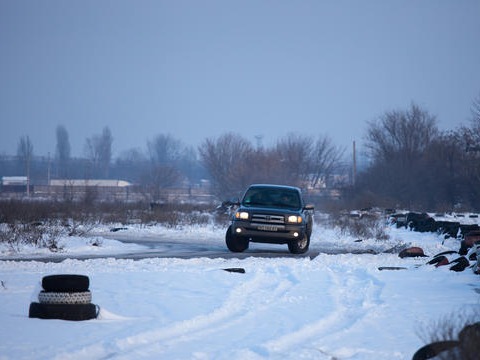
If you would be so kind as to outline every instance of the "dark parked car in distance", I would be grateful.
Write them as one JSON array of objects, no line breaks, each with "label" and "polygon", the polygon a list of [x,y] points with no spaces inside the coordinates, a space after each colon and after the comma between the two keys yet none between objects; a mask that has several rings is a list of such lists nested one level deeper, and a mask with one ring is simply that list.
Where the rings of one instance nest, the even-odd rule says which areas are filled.
[{"label": "dark parked car in distance", "polygon": [[264,184],[254,184],[247,189],[241,201],[233,203],[238,206],[226,233],[226,245],[231,252],[242,252],[248,249],[250,242],[282,244],[287,244],[290,252],[294,254],[301,254],[308,251],[313,225],[313,215],[314,205],[305,205],[300,188],[291,186]]}]

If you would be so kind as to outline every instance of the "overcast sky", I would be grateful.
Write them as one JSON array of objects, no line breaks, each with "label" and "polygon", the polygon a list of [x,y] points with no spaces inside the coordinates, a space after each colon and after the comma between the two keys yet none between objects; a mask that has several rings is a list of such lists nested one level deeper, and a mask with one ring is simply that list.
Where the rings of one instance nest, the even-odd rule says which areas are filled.
[{"label": "overcast sky", "polygon": [[256,143],[256,136],[262,136],[265,146],[290,132],[313,135],[328,134],[337,145],[350,146],[353,140],[360,142],[365,133],[366,122],[389,110],[407,110],[413,101],[437,117],[440,129],[453,129],[470,121],[472,100],[480,96],[480,0],[324,1],[227,1],[174,0],[170,1],[80,0],[0,0],[0,154],[15,154],[20,137],[27,134],[32,141],[35,155],[55,154],[57,125],[64,125],[68,132],[73,156],[83,156],[85,139],[100,134],[106,125],[112,131],[114,157],[131,148],[146,149],[146,142],[159,134],[169,134],[195,147],[207,138],[233,131]]}]

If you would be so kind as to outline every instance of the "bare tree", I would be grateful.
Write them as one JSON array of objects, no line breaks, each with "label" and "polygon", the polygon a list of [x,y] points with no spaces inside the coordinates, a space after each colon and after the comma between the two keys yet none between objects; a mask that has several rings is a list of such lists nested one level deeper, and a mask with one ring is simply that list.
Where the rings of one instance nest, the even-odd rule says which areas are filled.
[{"label": "bare tree", "polygon": [[215,194],[222,198],[237,196],[242,192],[251,181],[253,172],[252,169],[252,164],[249,160],[254,151],[252,144],[247,140],[238,135],[231,133],[227,133],[216,139],[207,139],[200,145],[199,150],[200,157],[212,180]]},{"label": "bare tree", "polygon": [[480,179],[480,95],[472,102],[472,117],[470,122],[470,126],[464,126],[459,128],[455,133],[458,142],[463,149],[463,156],[457,161],[461,165],[459,171],[461,175],[458,183],[461,188],[462,198],[463,202],[468,204],[476,210],[480,208]]},{"label": "bare tree", "polygon": [[291,133],[277,141],[275,149],[276,159],[273,159],[277,162],[276,171],[276,179],[281,182],[302,187],[307,186],[316,187],[321,180],[325,181],[333,174],[335,170],[340,169],[340,163],[345,150],[334,145],[329,137],[320,135],[316,139],[312,136],[307,136],[294,133]]},{"label": "bare tree", "polygon": [[96,137],[95,135],[91,137],[86,139],[84,147],[84,151],[87,158],[89,162],[90,168],[90,174],[87,175],[87,177],[94,177],[96,174],[99,165],[99,156],[97,146],[97,141],[98,143],[97,135]]},{"label": "bare tree", "polygon": [[228,133],[216,139],[207,139],[199,148],[200,156],[205,167],[211,176],[216,194],[224,198],[239,195],[250,183],[272,183],[293,185],[305,188],[310,182],[317,183],[321,177],[326,177],[331,174],[343,154],[342,150],[334,146],[327,137],[320,137],[315,141],[313,137],[291,133],[279,139],[273,147],[269,148],[261,146],[253,147],[251,142],[233,133]]},{"label": "bare tree", "polygon": [[109,128],[105,127],[103,130],[101,135],[95,135],[90,138],[86,139],[85,147],[85,151],[88,158],[90,162],[92,169],[92,176],[99,176],[108,177],[109,170],[111,159],[112,154],[111,150],[113,139]]},{"label": "bare tree", "polygon": [[464,148],[455,133],[449,132],[440,134],[430,145],[422,159],[423,167],[422,176],[418,179],[423,182],[423,188],[428,190],[417,195],[422,198],[423,204],[430,209],[435,209],[441,211],[447,211],[453,209],[455,205],[462,202],[463,182],[462,175],[465,162],[465,155]]},{"label": "bare tree", "polygon": [[140,149],[136,148],[132,148],[126,150],[121,153],[120,154],[117,159],[117,162],[128,164],[141,163],[146,161],[146,158],[144,154]]},{"label": "bare tree", "polygon": [[99,146],[100,150],[100,155],[99,157],[101,170],[104,176],[108,177],[109,173],[109,169],[111,161],[112,155],[112,148],[113,138],[109,127],[105,127],[102,132],[101,138]]},{"label": "bare tree", "polygon": [[249,154],[247,158],[248,168],[248,177],[250,183],[269,183],[286,184],[290,183],[291,177],[286,175],[288,173],[285,167],[284,161],[282,161],[282,153],[275,147],[265,147],[257,145],[256,149]]},{"label": "bare tree", "polygon": [[147,192],[152,198],[153,201],[161,200],[160,197],[161,190],[178,184],[184,178],[178,168],[180,162],[186,154],[186,150],[181,141],[170,135],[164,134],[159,134],[151,141],[147,141],[147,147],[150,164],[149,170],[142,175],[141,182],[146,185]]},{"label": "bare tree", "polygon": [[472,117],[472,122],[475,124],[480,128],[480,94],[473,100],[472,109],[471,107]]},{"label": "bare tree", "polygon": [[161,190],[172,186],[178,183],[182,178],[182,177],[178,169],[170,165],[161,165],[157,164],[152,167],[148,172],[144,173],[141,179],[141,183],[144,184],[146,192],[146,196],[151,198],[149,199],[155,202],[161,200]]},{"label": "bare tree", "polygon": [[115,162],[115,170],[118,177],[123,179],[134,182],[141,182],[142,178],[144,174],[148,173],[151,167],[151,164],[147,157],[141,149],[137,148],[131,148],[120,153]]},{"label": "bare tree", "polygon": [[334,145],[329,137],[320,135],[316,140],[311,154],[310,175],[310,185],[313,189],[319,184],[320,180],[327,181],[328,179],[335,171],[340,169],[340,163],[345,153],[345,149]]},{"label": "bare tree", "polygon": [[293,133],[291,133],[277,141],[276,150],[279,157],[280,167],[282,174],[283,182],[287,184],[296,185],[300,186],[307,181],[310,174],[312,162],[312,155],[314,147],[314,142],[313,138],[309,136],[305,136]]},{"label": "bare tree", "polygon": [[148,142],[147,145],[149,155],[152,162],[156,164],[170,164],[174,162],[179,160],[182,156],[184,148],[180,140],[177,139],[170,135],[158,134],[153,140]]},{"label": "bare tree", "polygon": [[392,199],[399,204],[410,207],[418,203],[424,197],[424,193],[429,191],[424,178],[426,164],[424,160],[426,151],[439,134],[435,117],[413,103],[409,110],[403,111],[388,111],[376,121],[368,123],[365,146],[369,152],[372,162],[363,182],[368,179],[366,186],[371,191],[381,196]]},{"label": "bare tree", "polygon": [[58,166],[59,176],[62,178],[67,178],[69,161],[70,159],[70,154],[71,150],[68,133],[66,129],[63,125],[59,125],[56,129],[56,137],[57,141],[56,148],[56,158]]},{"label": "bare tree", "polygon": [[464,126],[459,129],[459,133],[464,142],[466,152],[480,152],[480,94],[472,103],[471,111],[472,115],[469,128],[468,126]]},{"label": "bare tree", "polygon": [[370,122],[368,124],[366,139],[366,146],[370,153],[370,155],[374,161],[383,161],[400,160],[406,162],[413,160],[425,150],[433,139],[438,135],[438,130],[435,117],[431,115],[426,111],[421,109],[418,105],[412,104],[409,110],[405,111],[391,111],[387,112],[376,121]]},{"label": "bare tree", "polygon": [[33,155],[33,146],[28,135],[26,136],[22,136],[19,141],[17,149],[17,155],[19,159],[23,164],[25,171],[27,179],[27,196],[31,195],[30,194],[30,168]]}]

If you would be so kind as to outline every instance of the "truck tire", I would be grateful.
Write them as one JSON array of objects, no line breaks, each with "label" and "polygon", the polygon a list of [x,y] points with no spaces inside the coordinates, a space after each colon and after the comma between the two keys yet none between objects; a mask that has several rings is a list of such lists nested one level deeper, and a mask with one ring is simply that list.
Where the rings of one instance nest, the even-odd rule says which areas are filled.
[{"label": "truck tire", "polygon": [[289,251],[293,254],[302,254],[307,252],[309,248],[310,241],[310,237],[306,234],[304,234],[303,238],[296,240],[291,241],[288,243],[288,247]]},{"label": "truck tire", "polygon": [[42,286],[45,291],[50,292],[86,292],[89,288],[89,280],[88,276],[82,275],[65,274],[61,275],[51,275],[43,277],[42,282]]},{"label": "truck tire", "polygon": [[41,291],[38,296],[39,302],[43,304],[87,304],[91,303],[92,299],[92,295],[90,291],[80,292],[53,292]]},{"label": "truck tire", "polygon": [[236,236],[232,233],[232,228],[230,225],[227,230],[225,238],[226,240],[226,244],[228,249],[233,252],[242,252],[249,248],[249,243],[248,239],[246,239]]},{"label": "truck tire", "polygon": [[77,321],[94,319],[98,316],[99,308],[94,304],[44,304],[35,302],[31,302],[29,310],[29,318],[50,319],[56,319]]}]

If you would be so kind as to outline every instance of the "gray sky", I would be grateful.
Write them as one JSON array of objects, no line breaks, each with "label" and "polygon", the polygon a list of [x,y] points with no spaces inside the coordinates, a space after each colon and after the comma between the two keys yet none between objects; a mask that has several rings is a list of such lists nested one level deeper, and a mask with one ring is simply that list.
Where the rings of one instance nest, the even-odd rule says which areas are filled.
[{"label": "gray sky", "polygon": [[176,0],[172,1],[78,0],[0,0],[0,154],[15,154],[20,137],[27,134],[32,141],[35,155],[55,154],[57,125],[64,125],[69,133],[73,156],[82,156],[86,138],[99,134],[106,125],[112,131],[114,156],[130,148],[146,149],[146,143],[159,133],[169,134],[195,147],[208,137],[216,137],[227,132],[236,132],[256,143],[255,136],[261,135],[266,145],[290,132],[315,135],[327,133],[337,145],[350,146],[353,140],[360,142],[365,133],[366,121],[374,119],[388,110],[408,108],[412,101],[436,116],[441,129],[453,129],[470,121],[472,100],[480,95],[480,0],[326,1],[227,1]]}]

